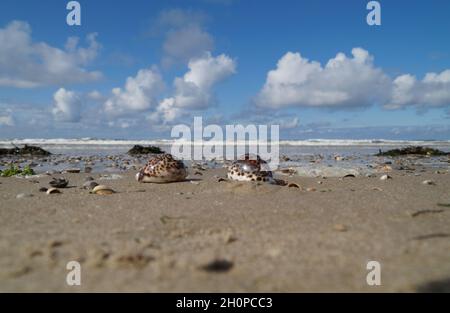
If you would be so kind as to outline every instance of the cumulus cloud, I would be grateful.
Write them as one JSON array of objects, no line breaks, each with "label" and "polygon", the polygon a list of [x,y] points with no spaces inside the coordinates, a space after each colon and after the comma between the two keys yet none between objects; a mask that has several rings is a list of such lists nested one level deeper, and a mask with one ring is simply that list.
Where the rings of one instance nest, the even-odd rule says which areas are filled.
[{"label": "cumulus cloud", "polygon": [[446,70],[439,73],[427,73],[422,80],[417,80],[415,76],[408,74],[398,76],[393,82],[393,87],[392,96],[389,102],[384,106],[389,109],[396,109],[408,106],[415,106],[419,108],[440,107],[450,105],[450,70]]},{"label": "cumulus cloud", "polygon": [[55,93],[53,97],[54,99],[54,106],[52,110],[52,113],[55,119],[55,120],[65,122],[76,122],[80,121],[81,117],[82,103],[80,96],[75,93],[75,92],[60,88]]},{"label": "cumulus cloud", "polygon": [[207,51],[212,51],[214,47],[214,39],[205,29],[204,25],[208,20],[208,16],[199,11],[176,9],[172,9],[163,11],[159,14],[151,30],[152,33],[162,33],[164,36],[163,49],[164,55],[162,61],[163,66],[169,66],[178,63],[185,63],[194,58],[199,57]]},{"label": "cumulus cloud", "polygon": [[106,100],[104,96],[97,90],[94,90],[90,92],[85,96],[88,100],[91,100],[97,102],[104,101]]},{"label": "cumulus cloud", "polygon": [[226,55],[222,54],[218,56],[214,57],[208,52],[199,58],[193,59],[188,63],[188,70],[183,77],[177,77],[174,81],[174,95],[162,100],[156,110],[149,118],[153,121],[158,121],[171,122],[187,114],[187,111],[196,110],[203,110],[209,108],[215,101],[213,90],[214,86],[236,72],[236,62]]},{"label": "cumulus cloud", "polygon": [[265,84],[256,99],[257,105],[262,107],[277,108],[291,106],[332,107],[347,106],[362,106],[384,101],[386,97],[386,92],[390,87],[390,80],[381,69],[374,67],[373,58],[366,50],[359,48],[353,48],[351,58],[342,53],[338,53],[335,58],[330,59],[324,67],[318,62],[308,60],[297,53],[288,52],[278,61],[277,68],[268,73]]},{"label": "cumulus cloud", "polygon": [[163,61],[165,65],[170,65],[171,62],[178,61],[183,62],[193,57],[197,57],[205,51],[209,51],[213,49],[214,41],[211,35],[196,25],[188,27],[175,30],[169,31],[163,45],[163,49],[166,55]]},{"label": "cumulus cloud", "polygon": [[0,30],[0,79],[0,86],[4,86],[22,88],[30,88],[48,85],[76,83],[96,80],[101,77],[101,73],[96,71],[88,71],[85,67],[97,56],[100,46],[96,39],[96,34],[89,34],[86,39],[88,47],[79,47],[79,39],[75,37],[69,37],[64,49],[53,47],[44,42],[34,42],[31,37],[31,26],[25,22],[19,21],[13,21]]},{"label": "cumulus cloud", "polygon": [[421,80],[410,74],[401,75],[392,79],[380,68],[374,66],[373,57],[365,50],[361,48],[353,48],[351,58],[342,53],[338,53],[335,58],[330,59],[324,67],[318,62],[308,60],[297,53],[287,52],[278,62],[276,69],[269,71],[264,86],[255,99],[257,107],[276,108],[301,106],[314,107],[359,107],[373,105],[381,105],[388,109],[397,109],[409,106],[414,106],[423,110],[432,107],[440,107],[450,105],[450,70],[446,70],[440,73],[429,73]]},{"label": "cumulus cloud", "polygon": [[157,97],[164,88],[164,83],[160,74],[156,69],[150,68],[139,70],[136,76],[127,78],[124,88],[116,88],[112,89],[112,96],[104,103],[104,110],[108,115],[115,116],[125,115],[148,110],[157,105]]}]

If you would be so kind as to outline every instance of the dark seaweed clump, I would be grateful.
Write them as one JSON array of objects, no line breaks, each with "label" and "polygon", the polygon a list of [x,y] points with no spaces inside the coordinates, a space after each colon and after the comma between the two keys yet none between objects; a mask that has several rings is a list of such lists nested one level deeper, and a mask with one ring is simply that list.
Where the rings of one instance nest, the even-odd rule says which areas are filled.
[{"label": "dark seaweed clump", "polygon": [[10,155],[31,156],[49,156],[51,153],[37,146],[25,145],[21,148],[16,146],[13,148],[7,149],[9,148],[0,148],[0,155]]},{"label": "dark seaweed clump", "polygon": [[379,153],[375,155],[378,156],[386,156],[393,157],[398,156],[413,155],[434,156],[439,156],[450,155],[449,153],[444,152],[440,150],[427,147],[417,146],[411,146],[406,148],[398,149],[394,149],[382,152],[380,149]]},{"label": "dark seaweed clump", "polygon": [[147,147],[139,145],[135,145],[133,148],[128,151],[128,154],[133,155],[152,154],[163,154],[164,152],[159,147],[153,146],[147,146]]}]

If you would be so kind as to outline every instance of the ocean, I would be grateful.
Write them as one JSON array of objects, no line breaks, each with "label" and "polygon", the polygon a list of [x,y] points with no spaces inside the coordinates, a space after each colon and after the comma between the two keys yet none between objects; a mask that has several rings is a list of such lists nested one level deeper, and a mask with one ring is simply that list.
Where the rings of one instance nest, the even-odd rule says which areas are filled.
[{"label": "ocean", "polygon": [[[362,140],[346,140],[312,139],[310,140],[285,140],[279,142],[280,168],[293,168],[298,169],[299,174],[306,176],[317,176],[325,173],[329,176],[339,176],[345,173],[369,173],[376,165],[384,162],[388,164],[393,162],[388,158],[381,158],[373,156],[380,150],[385,151],[389,149],[411,146],[427,146],[450,153],[450,141],[415,141],[374,139]],[[0,148],[9,148],[26,144],[39,146],[55,155],[47,160],[41,160],[35,168],[36,172],[42,172],[50,170],[62,170],[69,166],[84,167],[89,161],[89,166],[93,167],[94,172],[108,171],[113,172],[130,169],[130,166],[121,166],[124,160],[131,164],[136,164],[136,160],[125,153],[135,145],[152,145],[160,147],[164,151],[170,152],[174,140],[110,140],[86,138],[80,139],[61,139],[26,139],[0,140]],[[449,157],[442,157],[420,158],[420,166],[442,168],[450,168]],[[6,167],[9,160],[3,160],[0,169]],[[140,158],[137,162],[145,163],[145,158]],[[30,161],[23,159],[20,164],[26,164]]]}]

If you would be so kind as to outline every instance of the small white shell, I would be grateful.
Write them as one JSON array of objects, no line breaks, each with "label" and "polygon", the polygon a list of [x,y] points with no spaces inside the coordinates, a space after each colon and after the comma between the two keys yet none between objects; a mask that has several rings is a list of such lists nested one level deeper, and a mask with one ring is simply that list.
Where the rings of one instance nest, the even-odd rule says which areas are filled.
[{"label": "small white shell", "polygon": [[50,195],[51,194],[57,194],[61,193],[59,189],[55,188],[49,188],[46,192],[46,194]]},{"label": "small white shell", "polygon": [[386,175],[382,175],[380,178],[380,180],[385,180],[392,179],[392,177],[388,175],[384,174]]},{"label": "small white shell", "polygon": [[100,195],[109,195],[114,193],[116,192],[112,189],[106,186],[102,185],[99,185],[94,188],[93,189],[91,193],[97,194]]},{"label": "small white shell", "polygon": [[424,180],[422,183],[422,184],[427,185],[436,185],[436,183],[434,181],[430,180]]}]

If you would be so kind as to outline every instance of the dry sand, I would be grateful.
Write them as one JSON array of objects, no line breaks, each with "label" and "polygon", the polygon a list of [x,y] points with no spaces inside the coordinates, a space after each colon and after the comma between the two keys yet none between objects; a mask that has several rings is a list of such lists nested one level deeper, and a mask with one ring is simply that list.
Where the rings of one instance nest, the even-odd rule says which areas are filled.
[{"label": "dry sand", "polygon": [[[321,179],[317,178],[283,177],[291,182],[296,182],[305,189],[309,187],[317,191],[306,191],[295,188],[247,183],[218,182],[216,176],[225,176],[225,169],[206,170],[195,182],[164,184],[140,184],[134,181],[134,172],[125,173],[121,179],[100,181],[118,191],[112,195],[94,195],[80,188],[88,174],[67,174],[71,188],[62,189],[62,195],[47,195],[37,190],[50,182],[49,176],[28,179],[14,178],[0,178],[0,291],[191,291],[255,292],[352,291],[374,292],[391,291],[450,291],[450,208],[437,203],[450,204],[450,173],[437,174],[430,170],[417,176],[400,170],[389,173],[394,179],[382,181],[377,177],[335,178]],[[66,263],[74,259],[81,263],[81,286],[67,286],[66,281]],[[366,282],[368,260],[380,261],[382,286],[369,287]],[[437,185],[423,185],[423,180],[433,180]],[[25,197],[16,199],[21,192]],[[98,180],[99,174],[91,174]]]}]

